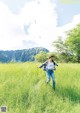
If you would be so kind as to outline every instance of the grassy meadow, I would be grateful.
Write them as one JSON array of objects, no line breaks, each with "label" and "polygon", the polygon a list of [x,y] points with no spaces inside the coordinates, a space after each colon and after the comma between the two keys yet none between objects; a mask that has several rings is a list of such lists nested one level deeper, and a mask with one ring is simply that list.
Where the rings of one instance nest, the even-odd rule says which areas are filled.
[{"label": "grassy meadow", "polygon": [[46,77],[45,73],[42,69],[36,68],[41,64],[37,63],[31,63],[27,62],[29,63],[14,63],[4,64],[0,64],[0,106],[7,106],[7,113],[80,113],[80,64],[59,64],[56,71],[55,70],[56,84],[56,89],[55,92],[52,88],[51,80],[49,84],[46,84]]}]

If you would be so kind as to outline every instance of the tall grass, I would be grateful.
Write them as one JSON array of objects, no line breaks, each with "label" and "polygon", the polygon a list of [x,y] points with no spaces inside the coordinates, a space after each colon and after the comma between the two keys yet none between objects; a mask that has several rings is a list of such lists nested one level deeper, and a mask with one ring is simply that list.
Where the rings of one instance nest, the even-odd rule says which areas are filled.
[{"label": "tall grass", "polygon": [[0,64],[0,106],[7,106],[7,113],[80,113],[80,64],[59,64],[56,71],[55,70],[56,82],[56,89],[55,92],[52,88],[52,86],[51,82],[48,84],[46,84],[46,77],[45,72],[41,69],[36,68],[41,64],[35,63],[11,63],[9,64]]}]

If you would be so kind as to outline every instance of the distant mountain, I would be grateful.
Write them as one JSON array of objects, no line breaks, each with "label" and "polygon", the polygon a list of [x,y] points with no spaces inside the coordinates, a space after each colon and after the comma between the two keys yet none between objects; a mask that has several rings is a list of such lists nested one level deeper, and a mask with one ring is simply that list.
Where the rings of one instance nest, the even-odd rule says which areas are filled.
[{"label": "distant mountain", "polygon": [[41,51],[48,52],[50,51],[45,48],[41,47],[36,47],[34,48],[27,49],[19,50],[9,50],[5,51],[1,50],[0,53],[0,62],[5,62],[3,63],[12,62],[21,62],[32,61],[36,60],[34,58],[34,56],[40,52]]}]

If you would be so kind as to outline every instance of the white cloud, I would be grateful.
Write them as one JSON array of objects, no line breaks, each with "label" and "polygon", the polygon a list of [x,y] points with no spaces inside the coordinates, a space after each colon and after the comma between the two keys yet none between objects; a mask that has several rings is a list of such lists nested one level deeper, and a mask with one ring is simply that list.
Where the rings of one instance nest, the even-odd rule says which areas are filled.
[{"label": "white cloud", "polygon": [[[54,49],[51,46],[52,41],[55,40],[58,35],[64,36],[63,32],[72,28],[78,23],[80,22],[80,15],[75,16],[72,21],[72,22],[64,26],[60,27],[61,28],[56,27],[57,25],[57,16],[56,7],[55,3],[52,3],[51,0],[33,0],[31,1],[26,3],[24,7],[21,9],[19,14],[17,15],[12,13],[6,5],[1,2],[0,3],[0,51],[1,49],[5,50],[16,49],[20,49],[32,47],[37,46],[42,46],[47,48],[51,50]],[[28,26],[28,30],[27,28],[28,34],[25,32],[24,27],[24,26]]]},{"label": "white cloud", "polygon": [[[21,34],[22,34],[24,33],[20,33],[23,32],[21,29],[21,28],[18,22],[17,16],[11,13],[11,12],[6,5],[4,5],[1,1],[0,3],[0,49],[5,49],[3,50],[10,49],[15,49],[16,46],[21,44],[21,38],[22,40]],[[21,32],[19,31],[21,30]]]},{"label": "white cloud", "polygon": [[32,1],[30,4],[30,2],[25,5],[25,6],[21,11],[20,15],[19,15],[21,19],[22,17],[22,23],[24,19],[24,24],[32,23],[31,24],[31,25],[28,31],[29,33],[28,37],[27,38],[31,40],[36,42],[38,46],[43,46],[47,48],[50,48],[52,40],[54,40],[55,34],[54,32],[56,32],[55,29],[56,31],[57,21],[57,16],[55,8],[57,6],[54,4],[52,4],[50,0],[39,0],[41,1],[35,0],[37,1]]},{"label": "white cloud", "polygon": [[57,28],[58,34],[58,36],[62,36],[64,40],[67,36],[65,32],[70,30],[74,28],[75,26],[76,28],[76,25],[80,23],[80,14],[79,14],[74,16],[72,21],[70,23],[63,25],[65,26],[59,27]]},{"label": "white cloud", "polygon": [[[1,2],[0,3],[0,34],[0,49],[18,49],[25,48],[23,41],[23,40],[27,40],[25,41],[30,42],[29,40],[32,40],[31,45],[33,41],[35,43],[37,44],[34,46],[41,46],[49,48],[48,47],[50,46],[49,41],[53,40],[54,36],[55,28],[57,24],[57,16],[55,10],[55,4],[52,4],[50,0],[33,0],[33,1],[26,3],[24,7],[23,7],[18,15],[16,15],[12,14],[8,7]],[[29,25],[30,23],[30,26],[28,30],[29,34],[27,36],[24,30],[24,25]],[[33,43],[32,47],[34,45]]]}]

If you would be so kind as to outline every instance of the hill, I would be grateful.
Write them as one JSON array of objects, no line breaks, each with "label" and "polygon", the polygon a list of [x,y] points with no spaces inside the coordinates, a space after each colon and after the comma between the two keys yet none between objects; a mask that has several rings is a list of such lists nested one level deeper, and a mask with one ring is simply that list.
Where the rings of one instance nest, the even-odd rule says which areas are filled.
[{"label": "hill", "polygon": [[34,48],[29,49],[17,50],[13,50],[7,51],[9,50],[5,51],[2,51],[1,49],[0,54],[0,62],[23,62],[30,61],[34,61],[34,56],[40,52],[41,51],[48,52],[50,51],[45,48],[40,47],[36,47]]}]

